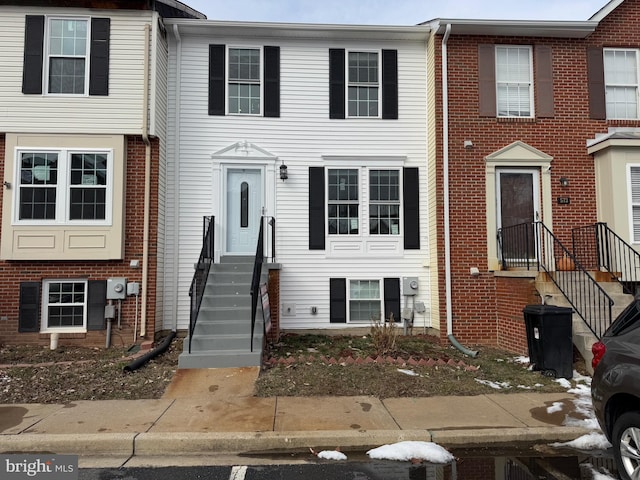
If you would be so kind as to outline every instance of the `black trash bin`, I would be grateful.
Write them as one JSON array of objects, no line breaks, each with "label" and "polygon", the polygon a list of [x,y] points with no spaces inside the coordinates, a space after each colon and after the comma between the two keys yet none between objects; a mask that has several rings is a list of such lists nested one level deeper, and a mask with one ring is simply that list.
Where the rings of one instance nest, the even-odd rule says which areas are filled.
[{"label": "black trash bin", "polygon": [[535,371],[541,371],[544,375],[570,379],[573,375],[572,308],[549,305],[527,305],[523,310],[526,328],[527,339],[530,361]]}]

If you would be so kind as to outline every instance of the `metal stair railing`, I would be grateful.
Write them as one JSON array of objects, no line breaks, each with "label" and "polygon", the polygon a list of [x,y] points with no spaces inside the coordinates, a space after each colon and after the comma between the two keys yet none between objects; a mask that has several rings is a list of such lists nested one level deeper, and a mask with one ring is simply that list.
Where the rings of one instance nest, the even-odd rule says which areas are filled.
[{"label": "metal stair railing", "polygon": [[578,260],[542,222],[532,222],[501,228],[498,232],[499,253],[503,269],[520,268],[543,270],[549,279],[553,282],[594,335],[599,339],[611,322],[613,301]]},{"label": "metal stair railing", "polygon": [[193,335],[195,329],[200,308],[211,266],[214,261],[214,247],[215,217],[206,215],[203,219],[203,244],[198,261],[196,265],[194,274],[189,291],[190,299],[190,316],[189,333],[188,352],[191,353],[191,346]]},{"label": "metal stair railing", "polygon": [[[275,218],[263,216],[260,219],[260,225],[253,271],[251,287],[251,336],[250,340],[251,344],[251,352],[253,352],[253,339],[255,331],[255,325],[258,300],[260,297],[260,281],[262,273],[262,268],[265,258],[270,258],[273,263],[275,260]],[[265,220],[271,229],[271,255],[265,252],[265,237],[264,230]],[[263,322],[263,335],[265,326]]]},{"label": "metal stair railing", "polygon": [[584,265],[591,269],[608,272],[612,277],[622,285],[625,293],[636,294],[636,287],[640,282],[640,254],[635,249],[609,228],[606,223],[600,222],[591,225],[572,229],[572,237],[574,254],[580,261]]}]

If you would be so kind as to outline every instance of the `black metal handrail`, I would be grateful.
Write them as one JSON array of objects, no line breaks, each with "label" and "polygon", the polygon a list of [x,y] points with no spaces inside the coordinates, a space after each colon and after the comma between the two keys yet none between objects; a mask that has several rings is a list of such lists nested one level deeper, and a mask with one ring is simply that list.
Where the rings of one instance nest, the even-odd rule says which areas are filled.
[{"label": "black metal handrail", "polygon": [[623,286],[625,293],[635,294],[636,287],[640,280],[640,254],[635,249],[609,228],[606,223],[600,222],[591,225],[572,229],[572,235],[574,255],[578,258],[583,265],[595,270],[608,272],[611,276]]},{"label": "black metal handrail", "polygon": [[262,273],[262,266],[264,262],[264,221],[265,217],[261,217],[260,221],[260,225],[255,258],[251,286],[251,336],[250,340],[251,344],[251,352],[253,352],[253,340],[255,329],[255,325],[258,299],[260,298],[259,292],[260,280]]},{"label": "black metal handrail", "polygon": [[504,269],[515,268],[537,268],[538,271],[543,270],[596,337],[600,338],[611,322],[613,301],[609,295],[604,291],[576,258],[541,221],[501,228],[498,233],[500,257]]},{"label": "black metal handrail", "polygon": [[211,266],[214,261],[214,249],[215,217],[206,215],[203,219],[203,244],[198,261],[196,265],[194,274],[189,291],[190,299],[190,314],[189,335],[188,350],[191,354],[191,344],[202,300]]}]

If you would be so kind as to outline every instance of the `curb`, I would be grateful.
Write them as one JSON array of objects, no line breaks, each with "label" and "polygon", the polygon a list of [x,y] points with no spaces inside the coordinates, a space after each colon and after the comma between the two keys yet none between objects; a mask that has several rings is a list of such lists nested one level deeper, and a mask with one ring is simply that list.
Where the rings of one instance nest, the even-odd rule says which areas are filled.
[{"label": "curb", "polygon": [[34,453],[53,452],[59,454],[77,454],[81,456],[104,456],[108,455],[133,456],[196,456],[220,453],[253,454],[308,452],[309,448],[334,450],[337,446],[343,451],[364,451],[383,445],[407,440],[420,441],[432,441],[446,448],[465,448],[510,445],[517,443],[544,443],[573,440],[591,431],[578,427],[534,427],[530,428],[470,429],[429,431],[425,430],[385,430],[363,431],[342,430],[334,431],[254,432],[180,433],[157,433],[47,434],[24,434],[0,436],[0,453]]}]

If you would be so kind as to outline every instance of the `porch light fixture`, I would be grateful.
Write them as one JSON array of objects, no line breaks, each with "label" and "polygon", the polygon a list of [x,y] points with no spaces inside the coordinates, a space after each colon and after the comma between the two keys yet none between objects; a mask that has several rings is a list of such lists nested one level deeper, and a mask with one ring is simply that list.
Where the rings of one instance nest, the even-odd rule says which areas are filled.
[{"label": "porch light fixture", "polygon": [[280,179],[284,181],[284,180],[288,179],[288,176],[287,167],[284,163],[284,161],[283,161],[279,168],[280,175]]},{"label": "porch light fixture", "polygon": [[559,180],[562,187],[566,187],[569,186],[569,179],[565,177],[561,177],[560,180]]}]

